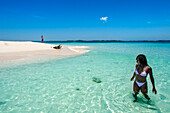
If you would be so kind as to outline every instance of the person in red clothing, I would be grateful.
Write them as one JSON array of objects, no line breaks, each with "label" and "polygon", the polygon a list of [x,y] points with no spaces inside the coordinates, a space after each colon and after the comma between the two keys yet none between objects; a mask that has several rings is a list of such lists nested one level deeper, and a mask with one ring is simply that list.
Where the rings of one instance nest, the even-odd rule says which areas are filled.
[{"label": "person in red clothing", "polygon": [[41,42],[44,42],[43,35],[41,37]]}]

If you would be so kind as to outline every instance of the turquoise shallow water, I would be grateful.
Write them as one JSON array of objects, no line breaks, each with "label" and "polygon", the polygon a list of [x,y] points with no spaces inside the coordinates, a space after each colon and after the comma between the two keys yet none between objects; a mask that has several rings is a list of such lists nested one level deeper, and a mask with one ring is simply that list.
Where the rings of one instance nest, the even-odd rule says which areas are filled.
[{"label": "turquoise shallow water", "polygon": [[[122,112],[163,112],[165,113],[170,112],[169,105],[170,107],[170,75],[169,77],[170,69],[170,43],[71,43],[66,45],[83,45],[91,47],[91,51],[82,55],[60,59],[52,59],[47,61],[41,62],[23,64],[15,66],[15,64],[10,67],[2,68],[0,70],[0,112],[32,112],[39,113],[37,112],[52,113],[56,112],[60,113],[67,112],[71,113],[76,112],[99,113]],[[148,93],[151,99],[149,104],[140,92],[138,102],[134,103],[132,95],[133,90],[132,89],[133,82],[130,81],[135,67],[136,62],[135,57],[141,53],[147,55],[148,63],[153,69],[153,74],[155,79],[155,83],[158,94],[156,95],[151,92],[152,86],[149,77],[147,78],[149,91]],[[99,78],[102,82],[100,84],[93,81],[93,77]]]}]

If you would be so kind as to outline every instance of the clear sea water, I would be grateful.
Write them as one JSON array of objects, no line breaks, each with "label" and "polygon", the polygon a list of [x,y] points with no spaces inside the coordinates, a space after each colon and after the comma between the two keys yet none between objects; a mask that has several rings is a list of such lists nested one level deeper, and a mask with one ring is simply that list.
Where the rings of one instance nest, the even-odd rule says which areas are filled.
[{"label": "clear sea water", "polygon": [[[44,61],[41,61],[29,63],[23,63],[19,64],[15,61],[11,66],[0,68],[0,112],[11,113],[23,113],[27,112],[34,113],[73,113],[78,112],[91,113],[132,112],[144,112],[159,113],[161,112],[166,113],[170,112],[170,63],[170,43],[66,43],[66,45],[79,45],[91,47],[91,51],[85,54],[61,59],[55,58]],[[158,93],[156,95],[152,93],[152,85],[149,76],[147,77],[148,85],[148,94],[151,98],[151,102],[147,103],[147,101],[140,92],[138,96],[138,102],[134,103],[134,99],[132,95],[133,91],[133,84],[130,80],[135,69],[136,59],[135,61],[136,56],[141,53],[145,54],[148,60],[148,64],[152,67],[155,81],[155,85]],[[93,81],[93,77],[100,79],[102,83],[97,83]]]}]

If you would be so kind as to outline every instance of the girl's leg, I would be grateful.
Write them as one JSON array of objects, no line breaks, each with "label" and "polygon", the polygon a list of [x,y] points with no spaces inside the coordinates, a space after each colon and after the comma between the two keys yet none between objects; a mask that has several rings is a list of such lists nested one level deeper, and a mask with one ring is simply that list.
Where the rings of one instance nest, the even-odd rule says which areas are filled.
[{"label": "girl's leg", "polygon": [[140,89],[141,88],[137,85],[136,81],[134,81],[133,88],[133,90],[135,94],[133,95],[135,99],[134,102],[138,101],[137,100],[137,95]]},{"label": "girl's leg", "polygon": [[147,82],[141,86],[141,91],[145,97],[146,99],[150,100],[149,96],[147,94]]}]

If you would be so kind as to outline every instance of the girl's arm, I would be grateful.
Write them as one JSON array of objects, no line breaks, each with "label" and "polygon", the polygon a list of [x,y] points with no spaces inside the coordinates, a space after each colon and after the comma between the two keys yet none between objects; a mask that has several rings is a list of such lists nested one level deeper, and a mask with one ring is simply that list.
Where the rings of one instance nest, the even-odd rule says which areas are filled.
[{"label": "girl's arm", "polygon": [[135,72],[134,73],[131,79],[130,80],[132,81],[136,75]]},{"label": "girl's arm", "polygon": [[152,72],[152,68],[150,66],[149,71],[150,79],[153,87],[152,92],[154,92],[156,95],[157,92],[155,88],[154,80]]},{"label": "girl's arm", "polygon": [[[135,72],[134,73],[131,79],[130,80],[132,81],[136,75]],[[138,64],[136,64],[135,69],[137,68]]]}]

